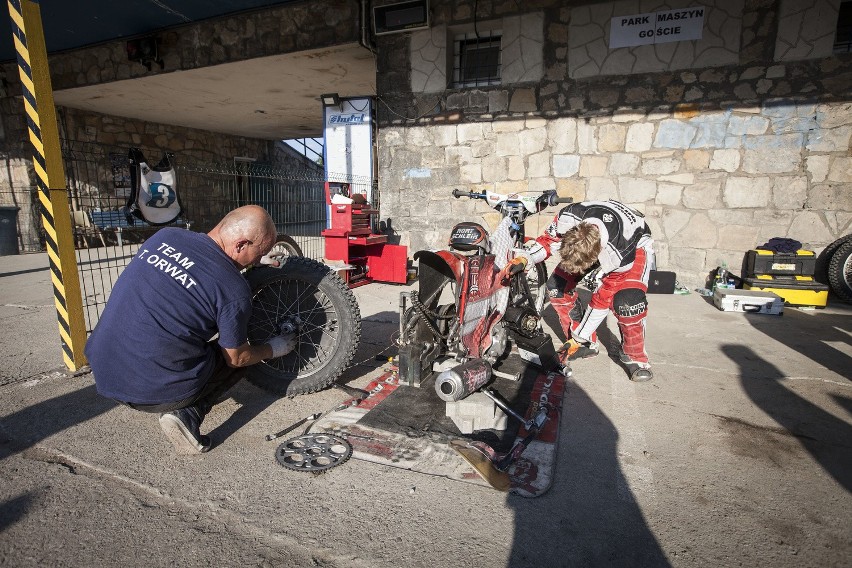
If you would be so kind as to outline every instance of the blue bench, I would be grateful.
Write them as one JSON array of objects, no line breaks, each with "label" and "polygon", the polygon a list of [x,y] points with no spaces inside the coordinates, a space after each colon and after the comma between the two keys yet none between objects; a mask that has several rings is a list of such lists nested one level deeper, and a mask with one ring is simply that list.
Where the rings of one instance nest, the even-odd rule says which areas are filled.
[{"label": "blue bench", "polygon": [[[165,226],[175,226],[184,227],[188,230],[192,223],[180,217],[168,225],[151,225],[140,219],[135,217],[132,218],[132,223],[128,221],[127,216],[124,211],[118,210],[93,210],[89,212],[93,226],[100,232],[107,231],[115,231],[117,239],[118,246],[123,246],[122,232],[125,230],[140,230],[151,229],[155,230]],[[104,238],[100,234],[102,242]]]}]

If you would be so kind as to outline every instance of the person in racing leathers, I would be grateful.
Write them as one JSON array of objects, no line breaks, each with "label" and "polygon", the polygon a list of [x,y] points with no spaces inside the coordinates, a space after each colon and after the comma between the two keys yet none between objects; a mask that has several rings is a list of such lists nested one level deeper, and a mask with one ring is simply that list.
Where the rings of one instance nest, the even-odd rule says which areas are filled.
[{"label": "person in racing leathers", "polygon": [[[646,294],[650,270],[654,268],[655,258],[650,230],[641,213],[615,200],[573,203],[563,208],[529,250],[531,261],[541,262],[557,251],[562,259],[547,282],[548,293],[567,340],[560,349],[560,358],[565,362],[598,355],[596,330],[611,310],[615,315],[621,336],[621,360],[627,367],[631,381],[651,381],[653,375],[645,348],[645,320],[647,313]],[[579,301],[575,286],[595,267],[597,271],[589,305],[584,308]]]}]

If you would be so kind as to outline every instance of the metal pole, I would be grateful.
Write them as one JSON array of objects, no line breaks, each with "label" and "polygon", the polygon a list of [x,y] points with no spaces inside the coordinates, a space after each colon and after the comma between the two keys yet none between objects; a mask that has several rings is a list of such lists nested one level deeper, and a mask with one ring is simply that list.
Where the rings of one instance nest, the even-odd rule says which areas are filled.
[{"label": "metal pole", "polygon": [[16,50],[29,136],[34,149],[33,159],[50,264],[59,332],[65,366],[73,372],[87,363],[83,351],[86,338],[85,323],[64,172],[60,148],[57,122],[39,5],[34,0],[8,0],[13,39]]}]

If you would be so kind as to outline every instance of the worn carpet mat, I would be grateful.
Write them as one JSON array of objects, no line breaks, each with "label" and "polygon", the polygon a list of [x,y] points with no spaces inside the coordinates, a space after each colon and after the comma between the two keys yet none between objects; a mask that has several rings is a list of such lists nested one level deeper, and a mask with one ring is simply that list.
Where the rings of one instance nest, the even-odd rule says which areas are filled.
[{"label": "worn carpet mat", "polygon": [[[466,435],[462,434],[451,419],[445,415],[446,405],[434,392],[434,376],[424,380],[420,388],[400,384],[394,367],[368,385],[369,396],[358,403],[325,415],[312,426],[312,432],[322,431],[343,436],[353,445],[353,458],[482,485],[490,485],[449,443],[468,442],[491,449],[498,455],[506,453],[527,433],[519,421],[509,417],[507,430],[483,430]],[[552,483],[557,447],[562,404],[565,391],[565,378],[559,373],[543,373],[531,366],[527,367],[518,359],[511,358],[499,369],[503,372],[521,373],[519,382],[497,377],[491,385],[509,402],[511,409],[528,418],[536,413],[541,402],[547,402],[552,408],[548,420],[539,434],[508,470],[509,491],[525,497],[536,497],[547,491]]]}]

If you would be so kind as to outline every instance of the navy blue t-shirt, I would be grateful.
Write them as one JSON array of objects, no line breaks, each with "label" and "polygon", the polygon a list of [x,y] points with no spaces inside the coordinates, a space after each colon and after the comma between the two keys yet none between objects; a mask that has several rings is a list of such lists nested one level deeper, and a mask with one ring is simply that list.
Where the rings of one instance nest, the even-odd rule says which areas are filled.
[{"label": "navy blue t-shirt", "polygon": [[[177,228],[163,228],[145,242],[117,280],[97,325],[87,342],[85,352],[95,377],[97,391],[107,398],[138,404],[163,404],[185,399],[199,392],[213,373],[216,352],[220,347],[235,348],[247,342],[247,327],[251,312],[251,291],[248,283],[226,253],[208,235]],[[218,333],[218,341],[209,341]]]}]

